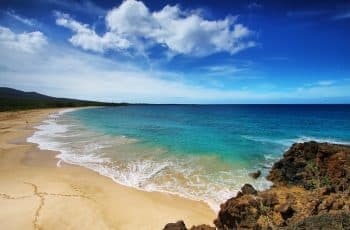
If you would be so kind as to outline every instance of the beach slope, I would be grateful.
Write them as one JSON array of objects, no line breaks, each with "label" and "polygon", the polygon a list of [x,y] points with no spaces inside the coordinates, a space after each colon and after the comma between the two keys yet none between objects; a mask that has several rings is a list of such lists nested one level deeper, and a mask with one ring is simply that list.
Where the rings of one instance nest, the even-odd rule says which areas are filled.
[{"label": "beach slope", "polygon": [[49,113],[57,112],[59,109],[46,109],[42,110],[35,110],[15,112],[0,112],[0,222],[3,229],[161,229],[168,222],[175,222],[180,219],[184,219],[189,226],[201,223],[210,224],[216,215],[205,203],[190,200],[163,193],[141,191],[120,185],[105,177],[85,168],[66,164],[62,164],[57,168],[56,152],[39,150],[35,145],[26,142],[26,137],[30,136],[36,129],[32,128],[47,117]]}]

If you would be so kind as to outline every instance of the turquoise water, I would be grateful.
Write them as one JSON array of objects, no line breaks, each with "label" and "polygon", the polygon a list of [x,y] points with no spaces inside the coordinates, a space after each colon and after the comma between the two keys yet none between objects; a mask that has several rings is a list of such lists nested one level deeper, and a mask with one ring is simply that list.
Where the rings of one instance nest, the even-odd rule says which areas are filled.
[{"label": "turquoise water", "polygon": [[247,175],[259,168],[265,176],[272,165],[292,143],[313,140],[350,144],[350,106],[346,105],[132,105],[130,106],[83,109],[56,115],[39,129],[42,133],[35,133],[32,139],[43,148],[62,151],[58,158],[64,161],[85,166],[113,179],[119,183],[149,191],[162,191],[176,194],[190,198],[206,201],[213,209],[217,210],[221,202],[234,195],[243,184],[249,182],[261,190],[271,185],[263,177],[257,180],[252,179]]},{"label": "turquoise water", "polygon": [[132,106],[113,108],[106,108],[87,110],[79,110],[71,115],[80,120],[86,125],[96,130],[113,135],[123,135],[141,140],[143,144],[153,146],[162,146],[177,154],[208,154],[214,154],[226,161],[243,163],[249,165],[253,165],[264,159],[264,155],[279,155],[283,150],[294,142],[304,139],[318,139],[327,141],[350,142],[350,106],[344,106],[272,106],[260,105],[250,106],[244,105],[240,106],[220,105],[194,106],[188,105],[148,106]]}]

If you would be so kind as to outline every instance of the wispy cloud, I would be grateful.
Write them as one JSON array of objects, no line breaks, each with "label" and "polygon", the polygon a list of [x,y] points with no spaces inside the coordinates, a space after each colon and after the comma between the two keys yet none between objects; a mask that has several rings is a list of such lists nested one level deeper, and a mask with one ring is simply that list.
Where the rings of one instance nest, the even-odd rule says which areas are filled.
[{"label": "wispy cloud", "polygon": [[323,87],[335,85],[338,82],[334,80],[320,80],[318,81],[306,84],[302,87],[299,88],[302,88],[318,87]]},{"label": "wispy cloud", "polygon": [[329,100],[333,98],[345,98],[349,99],[348,90],[350,86],[349,84],[335,85],[316,85],[309,87],[302,87],[298,88],[296,92],[289,92],[291,93],[291,97],[295,99],[301,99],[305,100],[318,99],[320,102],[320,99],[325,99]]},{"label": "wispy cloud", "polygon": [[211,72],[217,73],[217,72],[234,73],[242,71],[242,69],[240,69],[232,65],[214,65],[212,66],[207,66],[202,68],[202,69],[207,70]]},{"label": "wispy cloud", "polygon": [[319,10],[315,9],[317,10],[305,10],[289,11],[287,12],[287,16],[289,17],[302,18],[309,17],[313,17],[323,15],[328,13],[330,11],[326,10]]},{"label": "wispy cloud", "polygon": [[323,80],[321,81],[316,82],[315,86],[316,85],[323,86],[328,86],[333,85],[337,82],[333,80]]},{"label": "wispy cloud", "polygon": [[93,2],[89,0],[72,1],[70,0],[40,0],[46,3],[48,2],[59,7],[60,9],[64,9],[81,13],[86,14],[101,16],[105,14],[106,10],[97,5]]},{"label": "wispy cloud", "polygon": [[340,13],[332,17],[334,18],[331,19],[336,20],[341,20],[350,19],[350,11],[348,12],[346,12]]},{"label": "wispy cloud", "polygon": [[248,4],[247,7],[247,8],[252,9],[259,9],[263,7],[263,5],[256,2],[252,2]]},{"label": "wispy cloud", "polygon": [[38,25],[38,22],[34,19],[27,18],[15,13],[15,11],[11,10],[10,10],[6,12],[7,15],[16,20],[26,25],[30,26],[34,26]]},{"label": "wispy cloud", "polygon": [[244,68],[240,68],[233,65],[210,65],[208,66],[200,67],[199,69],[202,75],[218,76],[231,77],[235,76],[236,74],[241,72],[245,70]]},{"label": "wispy cloud", "polygon": [[302,19],[307,18],[322,17],[327,20],[335,20],[333,21],[349,19],[350,17],[350,11],[348,6],[344,6],[342,7],[346,8],[341,10],[337,8],[335,9],[329,8],[331,9],[323,9],[305,10],[288,11],[286,16],[293,18],[300,18]]},{"label": "wispy cloud", "polygon": [[87,25],[81,23],[64,14],[58,14],[56,21],[57,25],[63,26],[72,30],[75,34],[69,39],[72,44],[89,50],[101,52],[111,49],[128,50],[135,50],[139,52],[143,52],[149,48],[155,46],[161,47],[174,55],[182,54],[192,56],[206,56],[214,53],[223,52],[234,54],[245,49],[256,46],[256,42],[251,39],[252,31],[242,24],[236,22],[236,17],[228,16],[221,20],[206,20],[196,11],[183,10],[177,5],[173,6],[167,5],[161,10],[152,12],[142,1],[130,0],[122,2],[118,7],[109,10],[105,18],[107,30],[100,36],[91,28]]}]

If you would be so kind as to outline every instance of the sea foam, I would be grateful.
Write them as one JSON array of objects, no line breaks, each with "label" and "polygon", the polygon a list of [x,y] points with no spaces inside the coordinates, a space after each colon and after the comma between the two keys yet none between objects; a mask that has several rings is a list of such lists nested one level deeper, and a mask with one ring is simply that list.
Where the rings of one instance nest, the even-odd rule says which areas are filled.
[{"label": "sea foam", "polygon": [[[125,146],[136,144],[137,140],[121,136],[110,136],[97,133],[86,128],[77,121],[64,115],[75,110],[65,110],[61,112],[50,114],[47,120],[36,127],[37,131],[32,136],[27,139],[28,142],[36,143],[40,149],[50,150],[59,152],[56,157],[59,159],[57,165],[59,168],[62,161],[71,164],[82,166],[93,170],[104,176],[108,177],[120,184],[146,191],[154,191],[170,193],[195,200],[200,200],[206,202],[213,210],[217,211],[220,204],[236,194],[244,183],[251,183],[258,189],[267,189],[271,184],[262,177],[257,180],[252,180],[248,175],[257,168],[246,169],[242,168],[237,169],[231,168],[214,168],[218,165],[223,164],[218,159],[208,156],[176,156],[165,151],[155,154],[156,150],[151,149],[145,153],[140,153],[137,151],[127,151]],[[205,167],[210,164],[214,167],[210,171]],[[263,169],[263,175],[266,175],[267,171]]]}]

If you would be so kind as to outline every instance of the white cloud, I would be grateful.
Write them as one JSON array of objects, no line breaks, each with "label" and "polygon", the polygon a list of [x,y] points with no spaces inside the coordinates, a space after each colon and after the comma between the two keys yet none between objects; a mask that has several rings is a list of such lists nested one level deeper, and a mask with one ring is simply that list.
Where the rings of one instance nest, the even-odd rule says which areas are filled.
[{"label": "white cloud", "polygon": [[162,46],[175,55],[180,54],[195,56],[205,56],[219,52],[226,52],[234,54],[240,51],[256,45],[254,41],[250,39],[252,32],[245,26],[236,22],[236,17],[229,16],[221,20],[207,20],[202,17],[198,11],[182,11],[178,5],[173,6],[167,5],[162,9],[158,11],[151,12],[143,2],[134,0],[128,0],[121,3],[121,5],[109,11],[105,18],[107,30],[102,36],[97,35],[95,31],[90,29],[88,25],[84,25],[63,14],[57,15],[56,24],[70,28],[75,34],[70,38],[71,44],[87,49],[100,52],[110,49],[118,49],[122,50],[131,49],[142,52],[151,46],[156,45]]},{"label": "white cloud", "polygon": [[124,49],[128,48],[130,45],[129,41],[118,36],[110,32],[105,33],[103,36],[99,36],[95,31],[91,29],[88,25],[80,23],[70,17],[69,15],[60,13],[56,13],[57,17],[56,24],[70,29],[76,33],[69,40],[74,46],[78,46],[86,50],[90,50],[98,52],[103,52],[108,49],[116,49],[114,50]]},{"label": "white cloud", "polygon": [[45,35],[39,31],[30,32],[16,33],[9,29],[10,28],[0,26],[0,46],[2,51],[5,49],[13,49],[31,53],[39,50],[48,43]]},{"label": "white cloud", "polygon": [[[18,49],[4,49],[1,45],[0,60],[0,85],[31,91],[36,91],[55,96],[107,101],[147,102],[152,103],[256,103],[283,102],[292,100],[309,100],[327,97],[329,98],[348,97],[349,84],[313,87],[301,89],[284,89],[271,91],[270,89],[262,90],[251,88],[231,88],[219,89],[208,86],[202,86],[181,78],[177,73],[143,69],[128,63],[108,59],[99,55],[95,55],[70,48],[57,47],[51,43],[41,52],[28,53]],[[221,67],[213,67],[212,70],[221,70]]]},{"label": "white cloud", "polygon": [[26,18],[15,13],[15,12],[11,10],[6,12],[6,14],[9,16],[22,23],[29,26],[33,26],[37,25],[37,21],[34,19],[32,19]]}]

